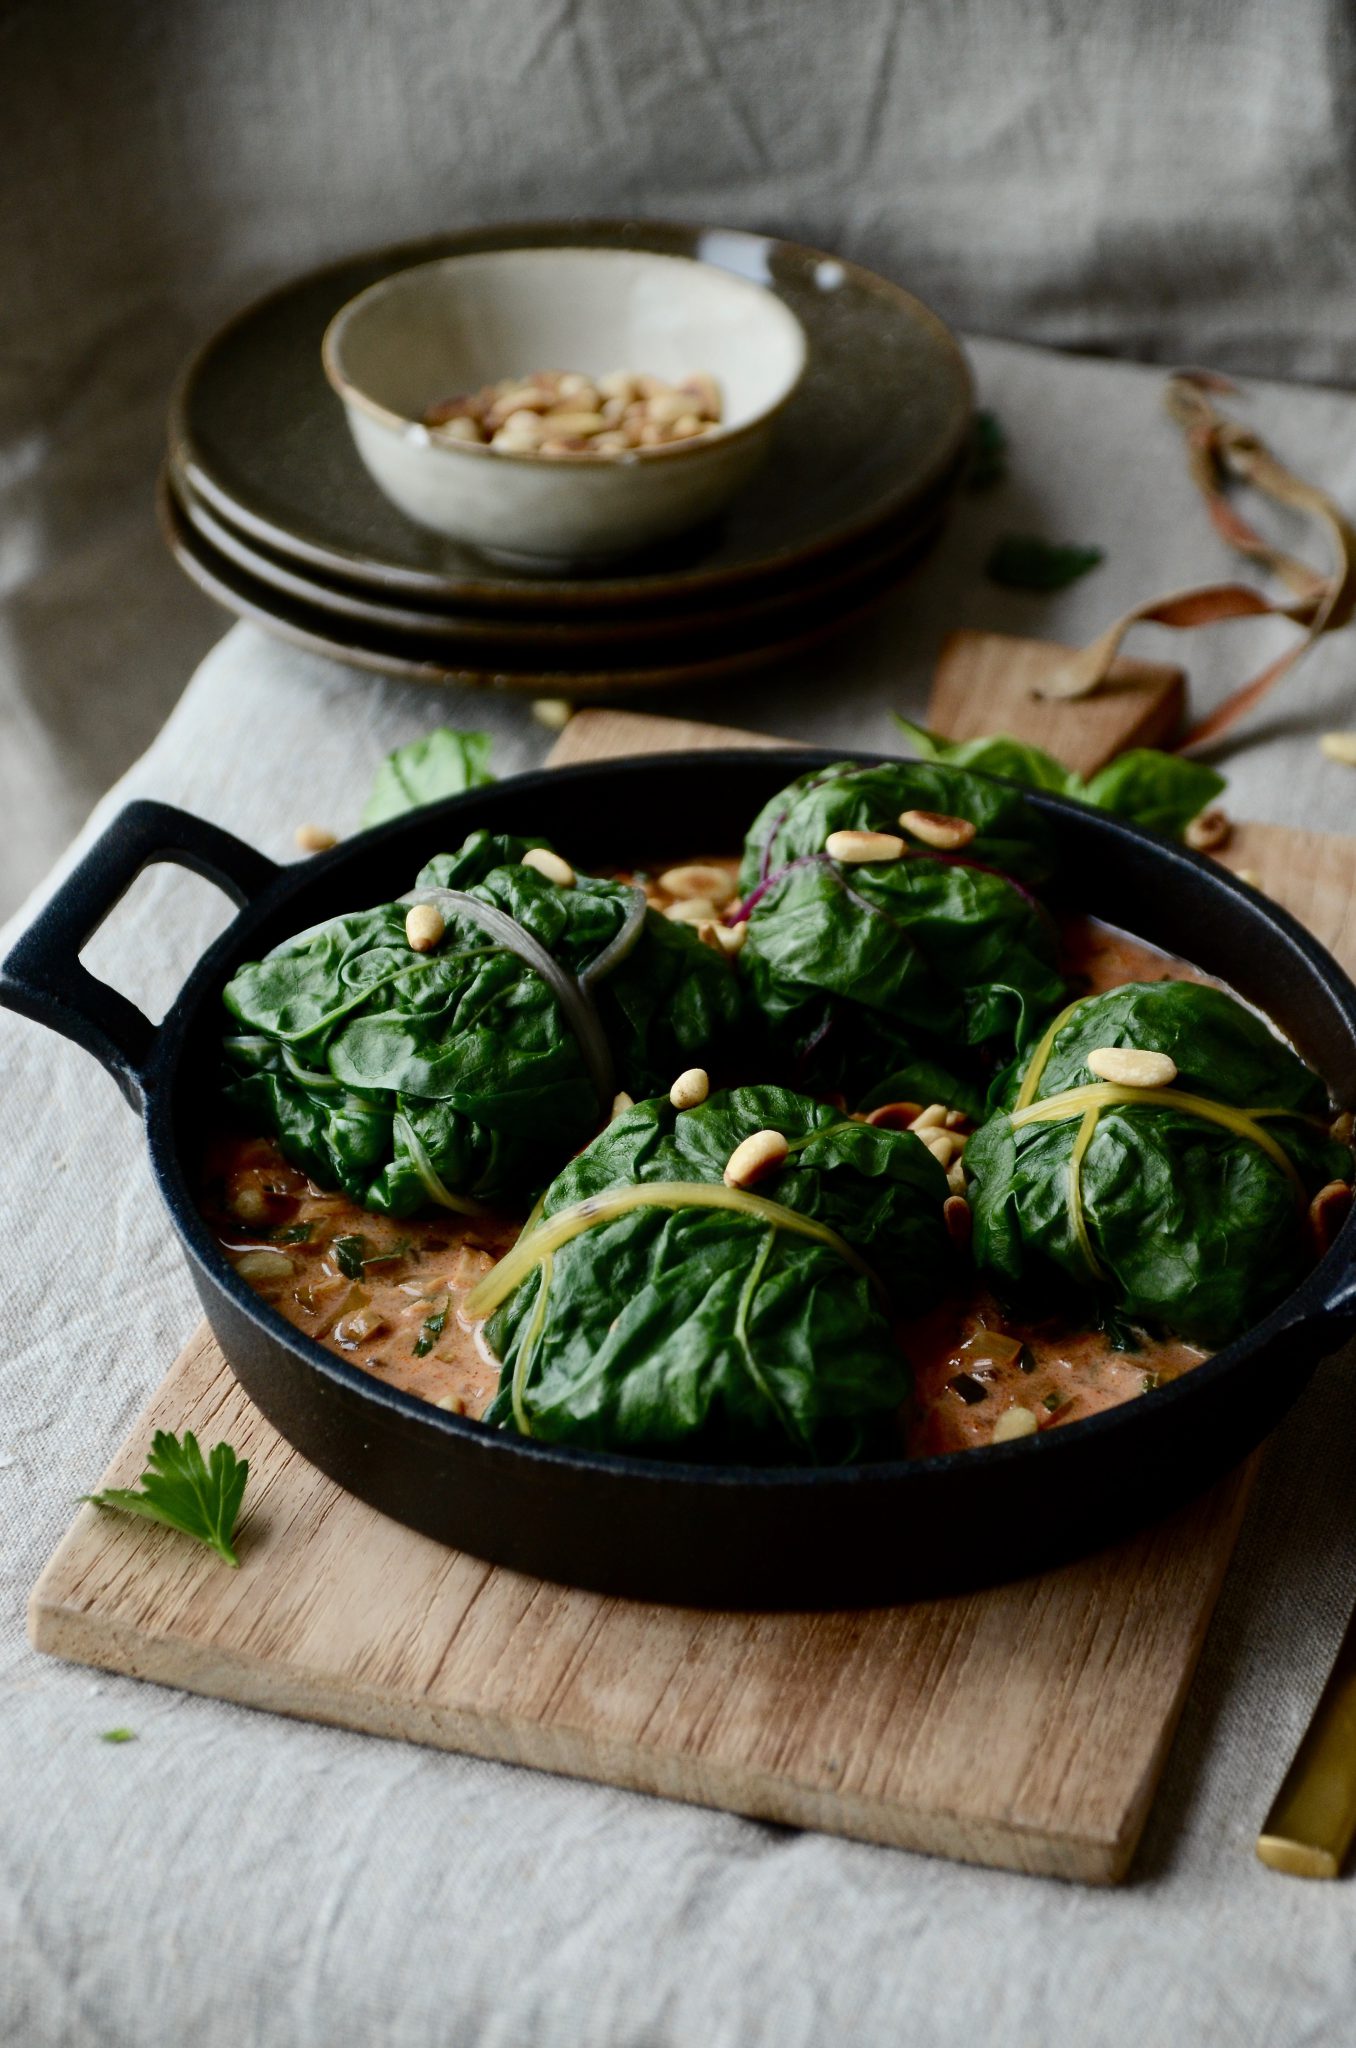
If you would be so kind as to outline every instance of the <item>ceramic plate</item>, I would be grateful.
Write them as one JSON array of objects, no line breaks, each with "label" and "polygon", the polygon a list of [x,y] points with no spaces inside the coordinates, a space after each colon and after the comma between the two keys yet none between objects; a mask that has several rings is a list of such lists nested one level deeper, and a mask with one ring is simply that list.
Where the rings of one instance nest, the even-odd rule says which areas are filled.
[{"label": "ceramic plate", "polygon": [[277,596],[322,609],[360,634],[370,629],[417,635],[456,648],[459,661],[480,646],[491,656],[533,666],[624,666],[628,659],[671,662],[678,652],[709,654],[716,635],[725,647],[781,638],[814,611],[822,621],[852,603],[859,584],[886,571],[892,563],[909,564],[923,535],[938,527],[943,507],[931,502],[877,530],[851,550],[836,552],[793,584],[746,596],[738,590],[690,598],[673,612],[531,613],[521,617],[409,605],[400,599],[333,581],[270,553],[226,523],[168,468],[165,483],[183,520],[208,548]]},{"label": "ceramic plate", "polygon": [[814,646],[884,597],[933,542],[935,526],[916,536],[910,548],[861,575],[831,611],[810,600],[793,619],[782,619],[775,635],[755,634],[742,645],[728,632],[714,637],[700,653],[675,646],[668,659],[635,660],[632,648],[618,649],[610,665],[592,668],[586,648],[574,662],[515,659],[502,645],[436,640],[418,631],[362,626],[319,605],[286,595],[246,573],[207,542],[188,520],[164,479],[157,503],[163,535],[179,564],[200,588],[224,607],[291,642],[349,664],[408,679],[593,701],[624,696],[641,689],[715,682]]},{"label": "ceramic plate", "polygon": [[[230,321],[190,364],[171,407],[170,446],[174,470],[223,521],[293,564],[383,594],[495,611],[639,609],[689,596],[772,585],[906,513],[956,469],[968,430],[973,393],[965,359],[949,330],[912,295],[861,267],[798,245],[752,234],[658,223],[582,221],[479,230],[355,257],[283,288]],[[807,373],[781,418],[769,462],[714,526],[606,573],[548,576],[503,565],[422,530],[387,502],[365,472],[320,365],[320,341],[329,319],[350,297],[394,270],[442,255],[534,245],[624,247],[695,257],[769,286],[801,320],[810,343]]]}]

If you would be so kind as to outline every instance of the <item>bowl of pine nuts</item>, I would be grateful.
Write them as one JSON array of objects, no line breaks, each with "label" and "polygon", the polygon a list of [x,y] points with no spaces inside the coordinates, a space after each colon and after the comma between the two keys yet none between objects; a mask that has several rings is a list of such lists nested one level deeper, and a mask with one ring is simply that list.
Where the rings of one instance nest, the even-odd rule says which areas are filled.
[{"label": "bowl of pine nuts", "polygon": [[344,405],[355,446],[375,484],[408,516],[426,528],[494,554],[582,566],[634,552],[713,518],[753,474],[802,375],[808,350],[802,325],[772,290],[708,262],[641,251],[568,247],[497,250],[428,262],[394,273],[352,299],[330,322],[321,348],[326,376]]}]

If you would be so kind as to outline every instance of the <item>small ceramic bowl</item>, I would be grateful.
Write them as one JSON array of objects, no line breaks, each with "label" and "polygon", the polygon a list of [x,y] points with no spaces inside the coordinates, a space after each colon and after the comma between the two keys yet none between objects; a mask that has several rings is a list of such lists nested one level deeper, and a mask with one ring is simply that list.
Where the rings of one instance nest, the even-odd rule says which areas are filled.
[{"label": "small ceramic bowl", "polygon": [[[784,304],[762,286],[700,261],[645,252],[599,248],[504,249],[434,261],[397,272],[353,298],[330,322],[321,345],[326,377],[343,402],[356,448],[378,487],[410,518],[445,535],[496,554],[582,563],[628,553],[689,528],[720,511],[766,454],[775,419],[801,378],[806,358],[805,330]],[[427,406],[442,397],[547,367],[600,376],[619,368],[674,381],[697,370],[713,374],[723,395],[723,421],[700,438],[603,456],[584,453],[546,456],[436,438],[420,423]]]}]

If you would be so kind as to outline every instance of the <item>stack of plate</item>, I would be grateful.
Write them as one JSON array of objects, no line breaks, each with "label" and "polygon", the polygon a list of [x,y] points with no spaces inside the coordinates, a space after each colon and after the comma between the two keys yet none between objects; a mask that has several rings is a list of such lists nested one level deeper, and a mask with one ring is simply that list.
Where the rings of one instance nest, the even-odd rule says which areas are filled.
[{"label": "stack of plate", "polygon": [[[932,541],[964,467],[971,407],[970,375],[953,336],[919,301],[872,273],[793,244],[749,234],[647,223],[571,222],[478,231],[358,257],[293,283],[235,318],[191,363],[174,401],[160,509],[166,538],[181,565],[212,597],[288,639],[385,673],[596,698],[651,685],[709,680],[799,649],[884,595]],[[625,247],[700,258],[767,285],[798,315],[810,343],[807,372],[781,419],[768,463],[716,524],[647,556],[581,574],[508,565],[420,529],[385,499],[362,466],[321,367],[320,340],[331,317],[349,298],[391,271],[441,255],[533,246]]]}]

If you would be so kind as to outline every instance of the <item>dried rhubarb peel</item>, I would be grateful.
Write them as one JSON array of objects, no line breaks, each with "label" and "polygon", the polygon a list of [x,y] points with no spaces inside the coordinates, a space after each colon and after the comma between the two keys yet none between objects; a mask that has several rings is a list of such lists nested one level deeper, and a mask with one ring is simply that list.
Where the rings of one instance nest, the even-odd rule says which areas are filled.
[{"label": "dried rhubarb peel", "polygon": [[[1041,697],[1074,700],[1094,693],[1105,682],[1126,633],[1137,623],[1153,623],[1184,630],[1247,617],[1273,616],[1291,619],[1303,630],[1297,642],[1188,731],[1177,745],[1181,752],[1215,741],[1242,719],[1320,636],[1348,624],[1356,607],[1356,530],[1332,498],[1279,463],[1251,429],[1217,411],[1211,395],[1237,389],[1227,379],[1208,372],[1179,372],[1168,381],[1167,408],[1184,432],[1189,473],[1204,498],[1212,523],[1228,545],[1283,583],[1292,594],[1288,601],[1273,600],[1249,586],[1235,583],[1202,586],[1147,601],[1124,614],[1090,644],[1052,669],[1039,690]],[[1317,522],[1327,533],[1335,560],[1326,576],[1266,540],[1239,511],[1229,494],[1230,486],[1242,483]]]}]

